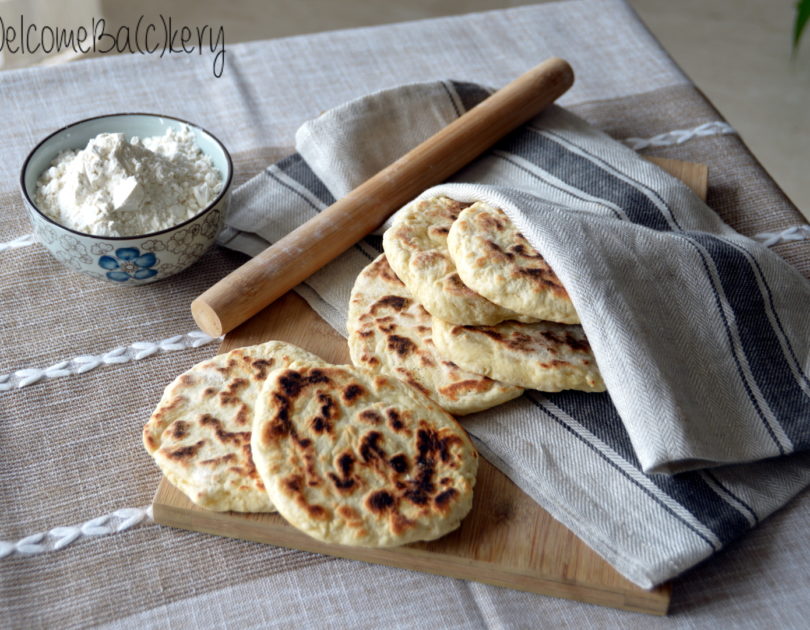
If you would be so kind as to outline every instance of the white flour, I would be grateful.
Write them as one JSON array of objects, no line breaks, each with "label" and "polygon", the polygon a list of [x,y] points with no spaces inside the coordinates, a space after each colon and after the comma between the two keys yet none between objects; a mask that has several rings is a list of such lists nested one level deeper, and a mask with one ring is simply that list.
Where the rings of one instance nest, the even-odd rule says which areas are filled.
[{"label": "white flour", "polygon": [[103,133],[94,138],[81,151],[67,151],[60,154],[38,180],[35,201],[38,208],[55,221],[76,231],[103,236],[137,236],[169,228],[191,218],[211,202],[222,189],[222,175],[195,143],[193,133],[185,126],[179,131],[168,129],[164,136],[127,140],[123,134]]}]

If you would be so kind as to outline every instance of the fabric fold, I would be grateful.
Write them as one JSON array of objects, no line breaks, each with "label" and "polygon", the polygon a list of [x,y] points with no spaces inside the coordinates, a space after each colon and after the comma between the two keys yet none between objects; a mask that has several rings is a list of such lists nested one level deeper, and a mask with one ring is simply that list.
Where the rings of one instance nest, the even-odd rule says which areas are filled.
[{"label": "fabric fold", "polygon": [[[810,482],[809,459],[802,454],[768,460],[810,447],[810,330],[801,310],[810,302],[810,284],[778,256],[728,227],[683,184],[561,108],[551,107],[455,176],[453,182],[425,192],[422,197],[444,194],[462,201],[486,201],[502,208],[548,261],[570,293],[592,346],[610,394],[529,394],[516,401],[465,420],[465,426],[516,483],[633,581],[646,587],[661,582],[710,555],[782,504],[762,492],[776,477],[790,497]],[[234,193],[231,218],[220,243],[252,255],[325,207],[484,98],[489,90],[470,84],[444,81],[385,90],[339,107],[302,126],[296,137],[298,153],[273,165]],[[381,251],[379,237],[369,236],[306,281],[302,294],[336,329],[345,334],[345,314],[354,277]]]}]

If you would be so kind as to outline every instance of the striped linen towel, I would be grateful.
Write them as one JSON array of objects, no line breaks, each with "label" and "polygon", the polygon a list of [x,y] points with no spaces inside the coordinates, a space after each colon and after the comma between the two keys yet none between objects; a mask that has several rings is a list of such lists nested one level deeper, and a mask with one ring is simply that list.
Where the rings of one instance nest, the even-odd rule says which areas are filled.
[{"label": "striped linen towel", "polygon": [[[570,294],[592,346],[609,394],[528,392],[519,399],[463,420],[484,455],[526,492],[637,585],[649,587],[669,579],[706,558],[778,508],[810,483],[810,318],[810,283],[768,248],[736,233],[680,182],[562,108],[554,106],[506,138],[447,183],[424,192],[420,198],[442,194],[463,201],[486,201],[503,209],[551,265]],[[485,98],[489,91],[473,84],[444,81],[388,89],[341,106],[300,127],[296,137],[296,153],[270,167],[235,191],[221,245],[254,255]],[[349,296],[356,275],[382,251],[379,235],[369,236],[306,281],[298,291],[343,335]]]}]

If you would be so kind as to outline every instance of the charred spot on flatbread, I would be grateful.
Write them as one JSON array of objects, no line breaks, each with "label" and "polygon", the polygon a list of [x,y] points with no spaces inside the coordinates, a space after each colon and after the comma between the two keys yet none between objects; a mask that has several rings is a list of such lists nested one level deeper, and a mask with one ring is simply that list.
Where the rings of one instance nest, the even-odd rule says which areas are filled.
[{"label": "charred spot on flatbread", "polygon": [[390,280],[393,275],[385,255],[379,257],[364,269],[358,277],[351,295],[348,321],[350,354],[354,363],[373,369],[384,369],[454,414],[464,414],[482,410],[521,395],[521,389],[499,383],[482,375],[469,372],[443,360],[438,354],[432,340],[432,317],[413,297],[402,282]]},{"label": "charred spot on flatbread", "polygon": [[[289,523],[322,540],[353,545],[386,546],[435,537],[453,528],[469,508],[478,457],[464,430],[448,414],[401,382],[353,367],[299,364],[292,368],[275,372],[260,391],[258,420],[251,440],[255,461],[273,502]],[[440,484],[438,479],[448,479],[447,485]],[[321,510],[330,517],[320,519]],[[331,427],[324,427],[327,416]]]},{"label": "charred spot on flatbread", "polygon": [[545,391],[559,391],[567,389],[595,392],[605,391],[605,387],[590,345],[581,326],[544,322],[525,324],[518,322],[505,322],[492,326],[455,326],[436,320],[434,324],[434,341],[441,352],[463,368],[484,371],[493,378],[525,387]]},{"label": "charred spot on flatbread", "polygon": [[[572,324],[580,322],[568,293],[557,275],[542,255],[533,247],[502,210],[478,201],[463,211],[448,233],[447,247],[462,284],[501,307],[538,320]],[[464,322],[456,321],[452,323],[480,325],[483,322]]]},{"label": "charred spot on flatbread", "polygon": [[143,430],[143,443],[168,480],[197,504],[208,509],[259,512],[273,511],[273,507],[252,461],[250,444],[256,397],[261,386],[275,368],[288,366],[295,360],[318,358],[294,346],[276,341],[237,349],[199,363],[178,377],[167,388]]}]

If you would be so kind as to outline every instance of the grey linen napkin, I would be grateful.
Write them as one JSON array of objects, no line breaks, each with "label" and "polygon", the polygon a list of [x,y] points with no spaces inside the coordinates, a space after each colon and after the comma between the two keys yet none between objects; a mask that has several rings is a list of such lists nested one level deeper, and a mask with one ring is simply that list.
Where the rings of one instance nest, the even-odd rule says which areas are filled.
[{"label": "grey linen napkin", "polygon": [[[529,392],[515,401],[463,420],[484,454],[526,492],[635,583],[647,588],[674,576],[717,551],[810,483],[810,440],[810,327],[805,312],[810,300],[810,284],[778,256],[728,227],[682,183],[559,107],[553,107],[505,139],[447,183],[424,192],[421,198],[442,194],[464,201],[484,200],[502,208],[553,267],[573,299],[610,394]],[[444,81],[385,90],[343,105],[302,126],[296,136],[296,153],[265,170],[234,192],[231,216],[220,243],[253,256],[483,99],[489,92],[477,85]],[[305,282],[298,290],[327,321],[343,334],[350,290],[359,271],[381,252],[379,236],[368,237]]]}]

